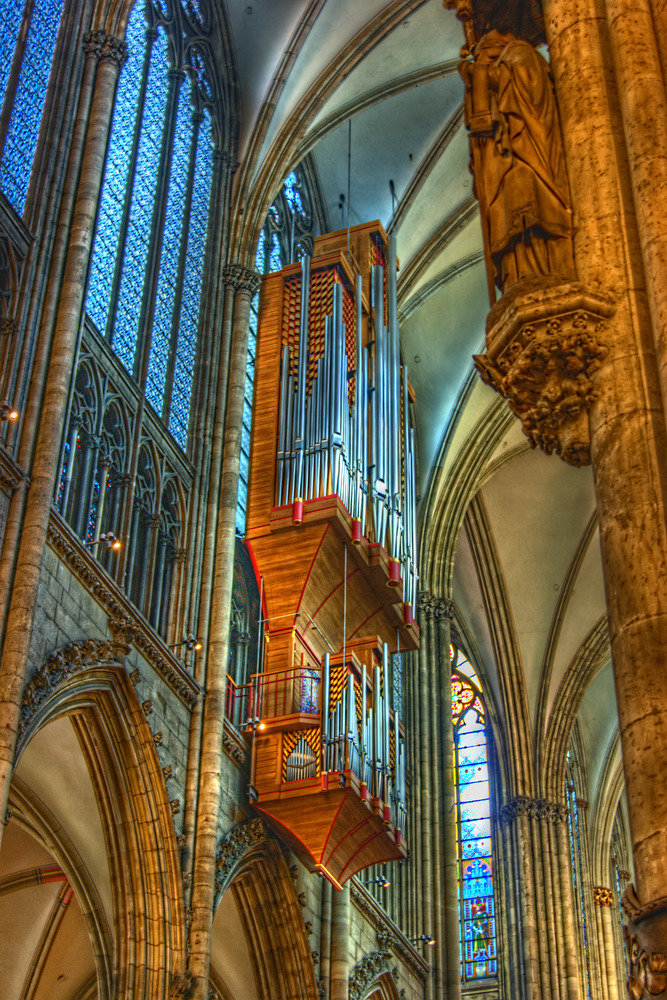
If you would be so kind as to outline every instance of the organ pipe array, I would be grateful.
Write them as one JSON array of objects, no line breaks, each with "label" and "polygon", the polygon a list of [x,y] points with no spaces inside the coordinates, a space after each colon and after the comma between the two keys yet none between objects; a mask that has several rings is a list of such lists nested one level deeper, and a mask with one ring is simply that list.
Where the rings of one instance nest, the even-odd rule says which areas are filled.
[{"label": "organ pipe array", "polygon": [[341,772],[349,768],[357,775],[368,790],[372,799],[389,805],[398,830],[404,831],[406,814],[405,753],[404,741],[400,733],[400,721],[397,714],[392,717],[390,706],[388,647],[386,642],[383,647],[382,666],[374,664],[370,700],[366,663],[361,664],[360,699],[356,697],[354,673],[349,673],[336,705],[330,709],[331,657],[325,654],[322,675],[322,724],[321,733],[323,770],[327,772]]},{"label": "organ pipe array", "polygon": [[334,282],[332,310],[325,318],[324,346],[313,345],[309,327],[311,259],[304,256],[301,265],[299,334],[294,348],[283,344],[281,364],[276,506],[296,504],[332,494],[338,495],[356,523],[352,541],[359,542],[362,533],[384,547],[394,567],[392,581],[397,582],[400,573],[404,584],[404,601],[414,607],[417,589],[414,436],[410,426],[407,367],[401,366],[396,303],[396,248],[393,234],[389,242],[386,283],[384,265],[373,265],[371,276],[371,327],[366,345],[363,341],[362,275],[356,275],[354,302],[354,337],[350,335],[343,317],[344,284],[339,281]]}]

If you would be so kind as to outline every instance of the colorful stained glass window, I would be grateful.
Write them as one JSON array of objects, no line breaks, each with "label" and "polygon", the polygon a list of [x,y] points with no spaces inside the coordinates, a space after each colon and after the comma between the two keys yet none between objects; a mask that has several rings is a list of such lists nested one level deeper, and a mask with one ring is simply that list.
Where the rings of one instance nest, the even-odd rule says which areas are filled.
[{"label": "colorful stained glass window", "polygon": [[571,863],[574,894],[580,918],[580,927],[582,938],[582,946],[586,996],[588,1000],[592,1000],[589,941],[589,928],[587,919],[586,900],[584,888],[580,821],[576,790],[575,772],[576,768],[572,753],[568,750],[567,761],[566,796],[568,808],[568,824],[570,841]]},{"label": "colorful stained glass window", "polygon": [[174,64],[175,53],[184,47],[170,42],[169,35],[179,32],[191,36],[193,28],[184,24],[185,17],[203,24],[201,3],[178,6],[174,0],[164,0],[158,8],[141,0],[134,5],[127,31],[128,59],[120,78],[92,258],[86,308],[89,316],[109,342],[127,370],[139,381],[147,399],[183,450],[186,446],[199,317],[199,311],[213,165],[212,89],[203,54],[191,43],[181,66]]},{"label": "colorful stained glass window", "polygon": [[455,667],[452,676],[452,713],[454,729],[454,759],[457,794],[458,844],[458,881],[462,978],[467,981],[497,976],[496,934],[489,776],[489,762],[484,701],[474,670],[460,651],[452,649]]},{"label": "colorful stained glass window", "polygon": [[[23,5],[15,1],[4,4],[0,22],[0,70],[1,134],[4,138],[0,161],[0,188],[18,213],[23,214],[36,150],[63,3],[58,0],[34,0]],[[10,94],[7,89],[11,69],[18,70],[18,79],[14,93]]]}]

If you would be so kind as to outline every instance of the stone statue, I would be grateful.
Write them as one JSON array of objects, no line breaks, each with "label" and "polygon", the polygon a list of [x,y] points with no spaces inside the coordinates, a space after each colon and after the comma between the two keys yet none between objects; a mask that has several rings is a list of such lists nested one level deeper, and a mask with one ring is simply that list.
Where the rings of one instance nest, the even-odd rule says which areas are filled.
[{"label": "stone statue", "polygon": [[509,33],[502,33],[494,28],[473,44],[459,69],[466,86],[465,105],[466,121],[471,137],[474,188],[486,230],[487,254],[491,259],[495,284],[503,293],[521,278],[547,276],[571,280],[575,277],[572,246],[572,215],[557,111],[549,66],[532,45]]}]

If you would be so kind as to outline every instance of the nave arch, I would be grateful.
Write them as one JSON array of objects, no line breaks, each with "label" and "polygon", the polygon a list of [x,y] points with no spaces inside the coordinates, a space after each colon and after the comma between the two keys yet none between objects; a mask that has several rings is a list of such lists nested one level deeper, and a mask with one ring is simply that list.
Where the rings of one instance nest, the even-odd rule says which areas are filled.
[{"label": "nave arch", "polygon": [[213,926],[211,956],[212,978],[222,1000],[260,1000],[269,996],[274,1000],[318,1000],[319,993],[311,949],[294,878],[280,845],[265,829],[258,819],[236,828],[220,846],[218,872],[224,871]]},{"label": "nave arch", "polygon": [[[125,668],[110,654],[110,643],[73,643],[58,652],[57,661],[65,666],[52,686],[44,666],[35,676],[39,684],[24,699],[25,727],[11,789],[9,833],[15,827],[14,840],[29,837],[33,853],[46,873],[35,879],[41,890],[51,877],[69,889],[81,916],[76,946],[70,940],[62,950],[62,968],[48,958],[58,955],[57,934],[31,927],[27,893],[36,893],[29,884],[13,893],[13,907],[0,910],[0,918],[9,925],[0,928],[1,938],[22,920],[20,936],[28,931],[36,949],[26,960],[19,1000],[114,1000],[132,996],[169,997],[185,971],[183,888],[170,804],[163,775],[145,715]],[[68,981],[69,955],[79,947],[95,956],[88,978],[78,983]],[[12,836],[0,855],[0,901],[3,881],[22,875],[11,869]],[[97,645],[102,659],[92,663]],[[15,995],[4,991],[0,972],[0,995]]]}]

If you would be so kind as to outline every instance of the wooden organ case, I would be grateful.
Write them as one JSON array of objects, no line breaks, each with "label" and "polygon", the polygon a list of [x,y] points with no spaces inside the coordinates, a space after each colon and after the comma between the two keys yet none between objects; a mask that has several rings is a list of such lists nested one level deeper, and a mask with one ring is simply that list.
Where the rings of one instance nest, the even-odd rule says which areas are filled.
[{"label": "wooden organ case", "polygon": [[263,277],[260,301],[247,515],[246,542],[261,582],[265,635],[257,673],[248,687],[246,716],[251,748],[251,799],[264,818],[295,851],[339,888],[354,874],[371,865],[405,857],[405,758],[403,726],[393,702],[390,651],[418,648],[418,631],[412,612],[417,585],[415,513],[414,444],[408,416],[409,390],[406,371],[400,363],[396,309],[396,249],[377,221],[316,238],[313,257]]}]

